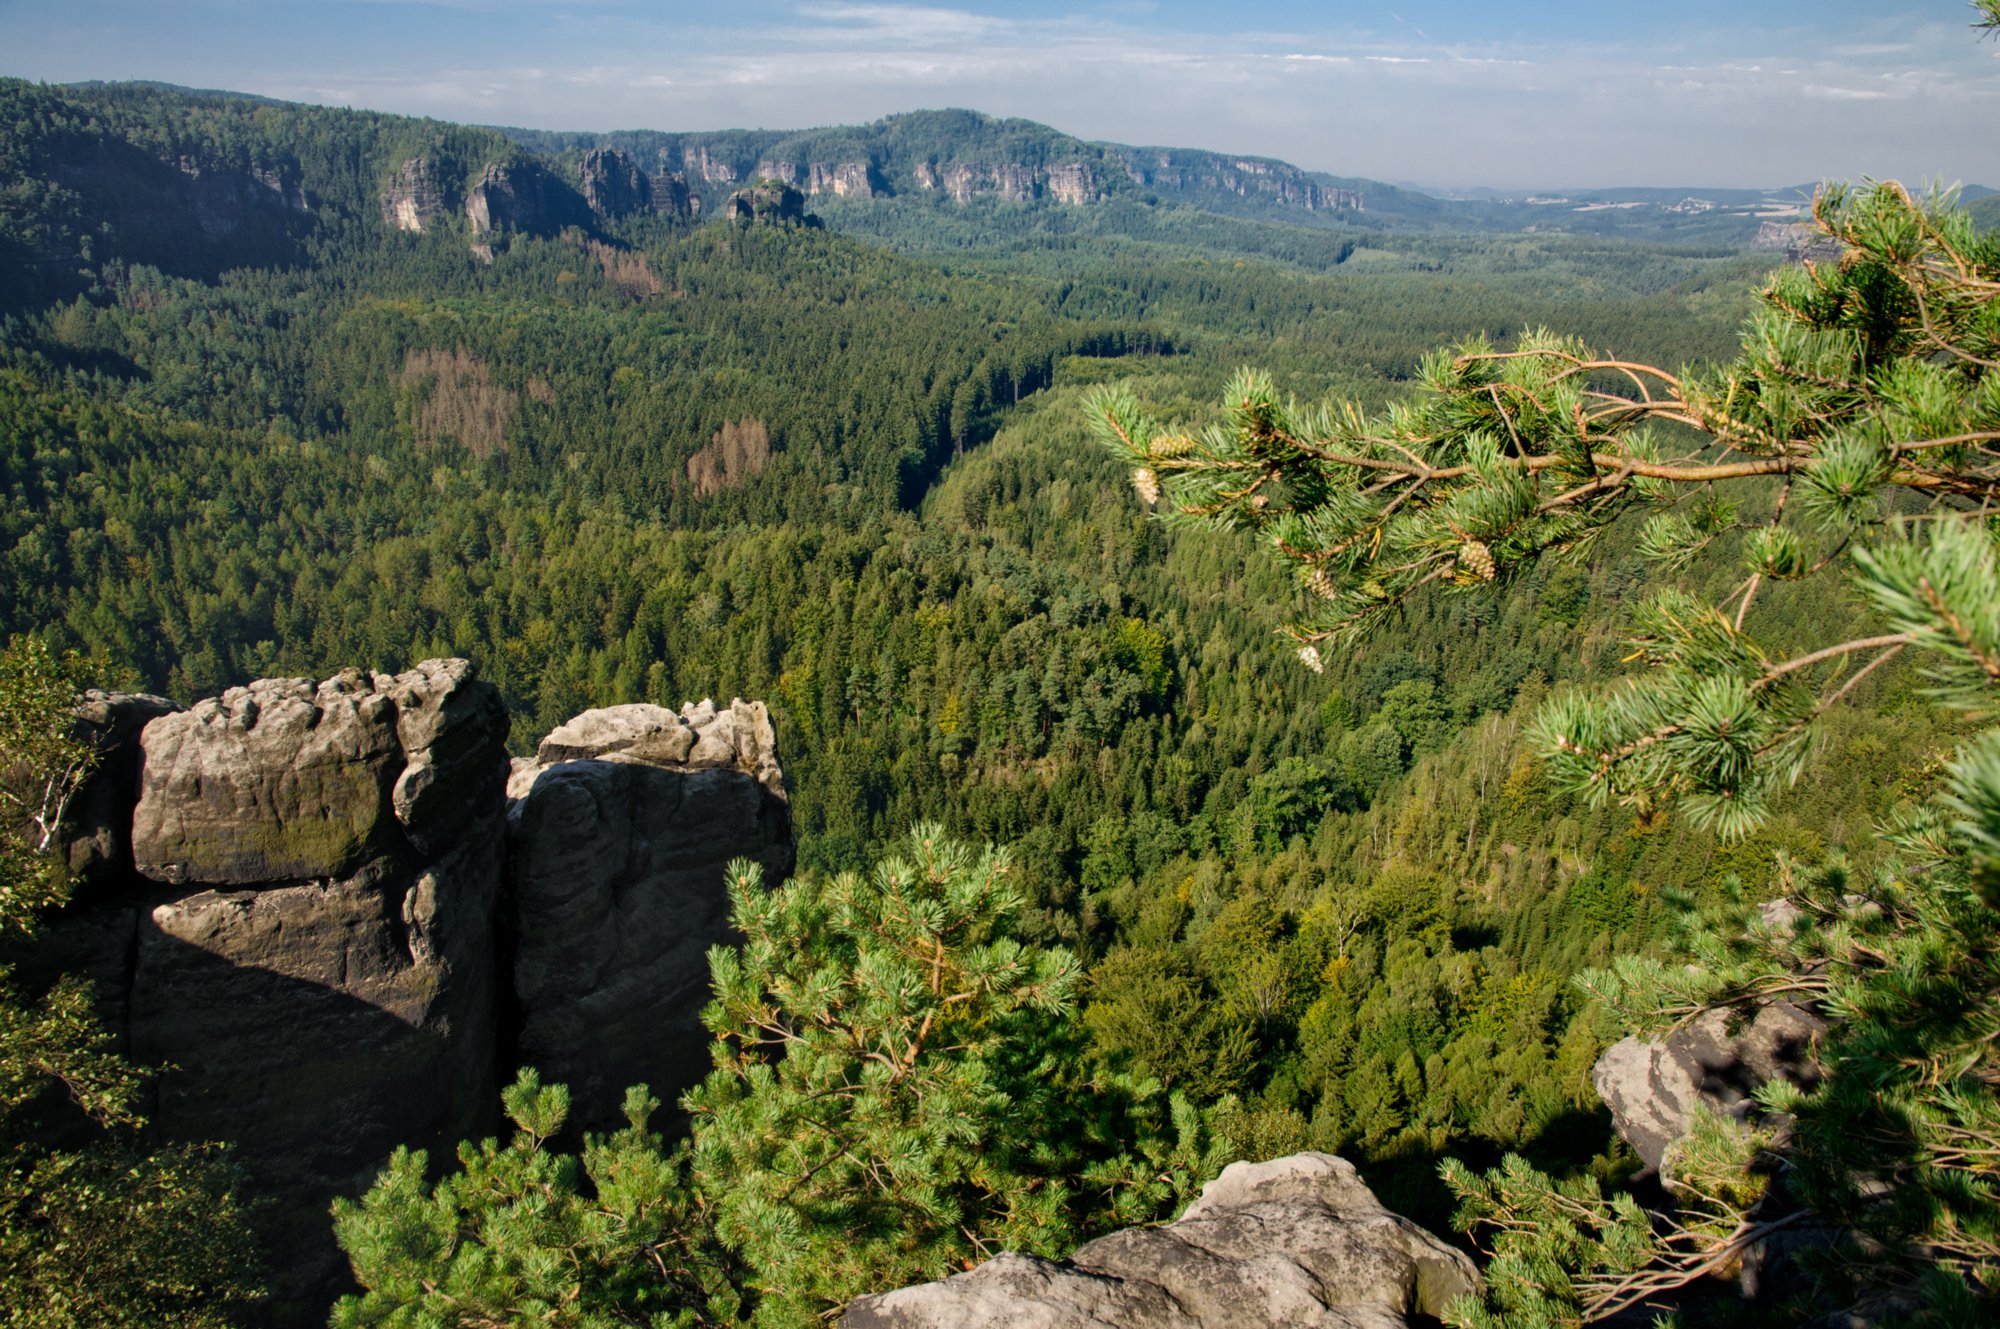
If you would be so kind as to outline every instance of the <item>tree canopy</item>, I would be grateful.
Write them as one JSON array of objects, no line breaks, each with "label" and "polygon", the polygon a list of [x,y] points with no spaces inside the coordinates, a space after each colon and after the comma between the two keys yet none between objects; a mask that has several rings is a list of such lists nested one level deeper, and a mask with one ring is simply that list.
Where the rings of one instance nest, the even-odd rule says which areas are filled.
[{"label": "tree canopy", "polygon": [[[1798,1001],[1829,1018],[1819,1087],[1767,1084],[1754,1130],[1703,1119],[1672,1161],[1669,1208],[1651,1213],[1586,1176],[1558,1182],[1516,1158],[1487,1175],[1448,1165],[1467,1227],[1495,1234],[1491,1304],[1459,1308],[1465,1324],[1554,1325],[1596,1321],[1730,1267],[1779,1229],[1806,1222],[1831,1235],[1811,1268],[1820,1305],[1925,1307],[1948,1323],[1990,1314],[2000,1289],[2000,913],[2000,733],[1990,730],[2000,693],[2000,285],[2000,237],[1978,234],[1948,197],[1916,198],[1895,183],[1821,191],[1814,219],[1837,255],[1777,272],[1734,360],[1713,370],[1664,371],[1539,332],[1507,352],[1477,340],[1425,361],[1422,397],[1373,416],[1351,406],[1299,407],[1247,372],[1229,386],[1226,423],[1192,435],[1153,426],[1128,393],[1101,393],[1092,404],[1100,434],[1134,466],[1134,487],[1179,519],[1255,531],[1295,570],[1319,606],[1288,630],[1314,669],[1323,643],[1354,643],[1425,591],[1478,593],[1513,580],[1541,557],[1581,554],[1615,529],[1631,529],[1663,585],[1635,617],[1628,683],[1550,698],[1530,728],[1547,775],[1593,804],[1626,803],[1644,818],[1669,810],[1741,838],[1809,765],[1816,722],[1898,654],[1915,651],[1932,697],[1982,728],[1950,761],[1939,793],[1881,830],[1895,852],[1871,871],[1780,858],[1788,921],[1754,926],[1742,905],[1689,911],[1678,957],[1626,956],[1578,981],[1640,1030],[1659,1034],[1714,1008],[1745,1016],[1767,1001]],[[1760,589],[1839,569],[1878,621],[1862,636],[1768,644],[1755,636]],[[1672,583],[1704,557],[1735,560],[1734,585],[1709,599]]]}]

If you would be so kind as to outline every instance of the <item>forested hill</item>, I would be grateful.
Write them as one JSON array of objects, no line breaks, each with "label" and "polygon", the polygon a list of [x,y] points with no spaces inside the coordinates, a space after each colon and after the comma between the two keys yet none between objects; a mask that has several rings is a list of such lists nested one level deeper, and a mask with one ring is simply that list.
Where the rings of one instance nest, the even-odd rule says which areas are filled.
[{"label": "forested hill", "polygon": [[[294,263],[347,227],[382,220],[411,230],[453,216],[476,232],[630,231],[641,218],[719,217],[762,181],[789,183],[829,224],[920,248],[963,248],[1000,234],[1062,244],[1080,234],[1183,241],[1290,259],[1305,251],[1337,262],[1347,235],[1408,231],[1576,232],[1726,247],[1749,246],[1764,221],[1797,217],[1802,191],[1598,191],[1570,196],[1446,200],[1368,180],[1331,177],[1258,156],[1086,142],[1037,123],[958,110],[909,112],[864,125],[793,131],[559,133],[479,128],[144,83],[39,86],[9,80],[0,94],[0,238],[8,282],[46,294],[62,286],[80,249],[207,276],[230,264]],[[1229,232],[1217,217],[1278,227],[1278,233]]]}]

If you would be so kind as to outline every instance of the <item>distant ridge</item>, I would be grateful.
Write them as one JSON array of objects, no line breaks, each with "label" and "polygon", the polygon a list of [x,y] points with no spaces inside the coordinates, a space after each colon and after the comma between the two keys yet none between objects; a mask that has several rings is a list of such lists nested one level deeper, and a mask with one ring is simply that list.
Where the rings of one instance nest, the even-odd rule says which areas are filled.
[{"label": "distant ridge", "polygon": [[[534,196],[507,200],[512,206],[580,216],[580,200],[557,198],[594,171],[598,187],[643,177],[656,205],[700,217],[727,215],[734,197],[772,179],[792,187],[833,224],[867,229],[878,204],[943,208],[1032,206],[1153,210],[1187,207],[1222,216],[1341,232],[1407,228],[1450,230],[1574,232],[1713,246],[1750,247],[1764,222],[1802,218],[1815,185],[1752,189],[1638,187],[1552,191],[1473,190],[1450,197],[1371,179],[1311,171],[1277,158],[1168,146],[1137,146],[1081,139],[1039,122],[951,107],[894,114],[869,123],[792,130],[558,131],[470,126],[362,111],[348,112],[373,125],[376,142],[410,142],[410,159],[373,163],[386,182],[422,152],[417,140],[442,133],[451,141],[443,157],[425,162],[443,195],[461,197],[481,188],[480,173],[503,152],[536,159],[546,181],[522,175],[485,184]],[[267,97],[153,81],[91,82],[63,85],[86,98],[180,98],[279,107],[302,106]],[[1960,190],[1968,204],[1993,196],[1995,190],[1975,183]],[[471,137],[512,148],[478,147]]]}]

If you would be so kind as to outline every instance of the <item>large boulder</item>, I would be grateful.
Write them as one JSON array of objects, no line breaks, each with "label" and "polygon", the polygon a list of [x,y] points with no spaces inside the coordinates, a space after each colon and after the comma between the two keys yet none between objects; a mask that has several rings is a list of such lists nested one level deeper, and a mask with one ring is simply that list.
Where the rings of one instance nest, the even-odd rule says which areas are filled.
[{"label": "large boulder", "polygon": [[1592,1073],[1596,1089],[1612,1113],[1614,1126],[1652,1172],[1661,1169],[1668,1148],[1688,1132],[1695,1107],[1700,1103],[1719,1115],[1742,1119],[1752,1110],[1754,1092],[1765,1083],[1781,1077],[1808,1087],[1820,1077],[1813,1050],[1827,1026],[1819,1017],[1788,1003],[1774,1002],[1762,1007],[1741,1028],[1731,1029],[1732,1012],[1712,1010],[1658,1041],[1629,1037],[1612,1046],[1601,1056]]},{"label": "large boulder", "polygon": [[280,1270],[279,1298],[313,1297],[341,1268],[323,1215],[332,1197],[362,1187],[397,1144],[444,1150],[485,1125],[493,1099],[497,967],[492,925],[500,884],[508,719],[498,694],[465,660],[443,660],[395,676],[347,671],[325,680],[263,680],[147,724],[131,844],[138,873],[152,884],[131,896],[133,935],[124,1001],[125,1034],[133,1057],[159,1067],[151,1124],[168,1137],[227,1140],[273,1205],[270,1238]]},{"label": "large boulder", "polygon": [[643,704],[588,711],[548,735],[534,759],[517,762],[508,786],[509,921],[518,1059],[571,1088],[581,1126],[613,1121],[626,1085],[643,1081],[668,1104],[703,1077],[709,1066],[709,1038],[698,1017],[709,999],[707,950],[734,941],[724,881],[726,864],[738,857],[757,860],[774,883],[790,871],[793,855],[790,816],[768,711],[762,704],[737,701],[722,709],[707,701],[675,711]]},{"label": "large boulder", "polygon": [[841,1321],[845,1329],[946,1329],[985,1324],[1033,1329],[1399,1329],[1416,1316],[1438,1317],[1452,1300],[1479,1288],[1478,1274],[1468,1258],[1411,1222],[1385,1209],[1347,1161],[1327,1154],[1307,1153],[1263,1163],[1236,1163],[1223,1171],[1177,1221],[1162,1227],[1125,1229],[1087,1244],[1065,1262],[1009,1253],[945,1280],[856,1299]]}]

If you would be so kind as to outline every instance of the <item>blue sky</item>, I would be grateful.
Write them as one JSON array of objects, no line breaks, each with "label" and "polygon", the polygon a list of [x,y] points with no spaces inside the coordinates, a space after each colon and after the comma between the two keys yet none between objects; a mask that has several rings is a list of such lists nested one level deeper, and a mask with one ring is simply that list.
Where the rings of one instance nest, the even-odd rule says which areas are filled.
[{"label": "blue sky", "polygon": [[1532,5],[1435,0],[1356,4],[1266,0],[1204,5],[1170,0],[878,3],[843,0],[568,0],[0,0],[0,72],[40,79],[145,78],[476,122],[572,129],[792,127],[856,121],[917,107],[960,106],[1041,120],[1083,137],[1263,154],[1342,174],[1455,186],[1773,185],[1865,176],[2000,184],[2000,41],[1975,39],[1964,0],[1689,0],[1673,5],[1548,0]]}]

